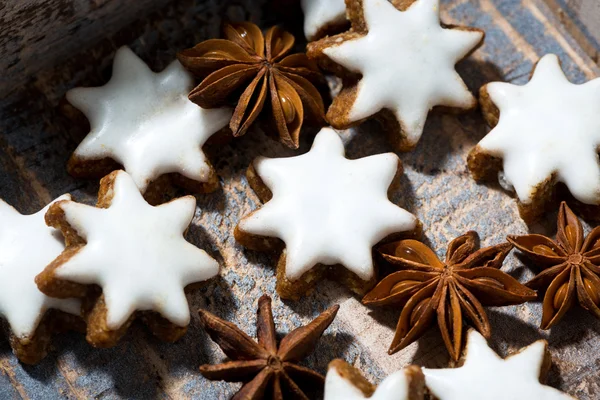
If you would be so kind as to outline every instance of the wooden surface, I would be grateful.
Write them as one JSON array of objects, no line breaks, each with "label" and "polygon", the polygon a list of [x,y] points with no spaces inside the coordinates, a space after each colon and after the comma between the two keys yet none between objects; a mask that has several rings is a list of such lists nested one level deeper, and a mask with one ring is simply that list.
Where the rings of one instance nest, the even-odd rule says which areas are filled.
[{"label": "wooden surface", "polygon": [[[27,62],[38,72],[35,77],[11,76],[20,83],[15,91],[3,90],[0,102],[0,196],[23,212],[32,213],[57,196],[70,191],[79,202],[94,203],[98,183],[72,179],[65,171],[66,160],[86,133],[65,118],[60,105],[66,90],[79,85],[100,85],[107,81],[115,48],[126,43],[156,70],[164,68],[178,50],[217,34],[221,18],[254,20],[266,28],[277,18],[264,1],[177,0],[131,25],[88,44],[78,34],[64,43],[70,50],[58,58],[35,57]],[[198,197],[198,210],[188,239],[214,256],[222,265],[221,277],[189,296],[192,311],[202,307],[237,324],[253,336],[257,300],[264,292],[272,294],[276,326],[283,333],[309,320],[332,303],[341,303],[340,313],[306,364],[324,373],[330,359],[341,356],[358,367],[374,382],[410,362],[429,367],[443,367],[449,361],[440,336],[434,328],[420,340],[392,357],[386,353],[400,310],[368,309],[335,282],[323,282],[311,295],[298,302],[283,302],[274,294],[276,256],[242,249],[231,234],[238,219],[258,206],[258,199],[248,187],[243,173],[255,155],[279,156],[293,154],[257,132],[249,132],[244,138],[208,152],[222,180],[222,191]],[[61,398],[220,399],[229,397],[239,387],[235,384],[207,381],[196,371],[199,364],[220,361],[224,356],[199,327],[195,312],[187,335],[176,344],[161,344],[140,326],[135,325],[116,348],[100,350],[90,348],[81,335],[69,334],[56,338],[52,354],[37,367],[21,366],[12,355],[7,340],[0,341],[0,398],[56,399]],[[425,226],[425,240],[442,255],[448,241],[470,229],[480,232],[483,246],[501,242],[507,234],[527,233],[513,199],[497,187],[476,185],[470,178],[465,163],[467,153],[488,130],[477,111],[466,115],[434,115],[429,118],[423,138],[414,152],[401,155],[406,171],[393,200],[418,216]],[[548,52],[559,53],[569,77],[579,83],[599,75],[598,68],[560,24],[545,3],[535,0],[442,0],[442,13],[446,22],[481,27],[487,32],[485,45],[458,68],[473,91],[489,80],[503,80],[524,84],[536,59]],[[577,308],[550,332],[540,332],[541,305],[532,304],[488,310],[493,332],[493,347],[503,355],[541,338],[548,339],[554,360],[548,383],[583,399],[600,398],[599,345],[600,322]],[[376,124],[370,123],[342,133],[351,159],[390,150],[390,146]],[[523,282],[533,274],[511,253],[504,268]],[[555,214],[530,230],[554,235]],[[0,36],[11,22],[0,5]],[[21,43],[22,48],[9,54],[21,53],[35,45]],[[303,152],[310,146],[309,131],[303,141]],[[92,36],[101,37],[98,24]],[[298,14],[293,29],[301,26]],[[110,3],[134,3],[116,0]],[[107,16],[107,25],[115,17]]]},{"label": "wooden surface", "polygon": [[550,8],[558,17],[561,23],[568,29],[569,33],[573,36],[596,63],[600,65],[600,1],[596,0],[545,0],[548,4]]},{"label": "wooden surface", "polygon": [[3,0],[0,4],[0,69],[0,93],[6,93],[17,88],[45,69],[53,66],[81,49],[94,44],[107,35],[111,35],[120,29],[152,11],[160,8],[166,4],[169,0],[147,0],[125,1],[97,0],[84,1],[66,0]]}]

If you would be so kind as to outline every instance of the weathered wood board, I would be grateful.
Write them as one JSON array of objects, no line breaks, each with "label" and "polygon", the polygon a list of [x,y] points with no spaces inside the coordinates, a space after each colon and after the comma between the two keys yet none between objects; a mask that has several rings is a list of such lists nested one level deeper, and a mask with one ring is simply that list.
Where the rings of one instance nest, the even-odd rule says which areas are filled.
[{"label": "weathered wood board", "polygon": [[551,10],[556,13],[561,23],[567,28],[569,32],[579,43],[597,64],[600,64],[600,2],[597,0],[545,0],[548,4]]},{"label": "weathered wood board", "polygon": [[[75,33],[76,38],[57,41],[69,47],[60,57],[46,60],[41,56],[21,62],[36,63],[35,69],[19,68],[26,76],[3,75],[19,84],[0,93],[0,196],[23,212],[33,212],[58,195],[70,191],[79,202],[94,203],[98,183],[73,179],[65,171],[65,162],[85,133],[73,126],[60,110],[65,91],[76,86],[100,85],[108,80],[114,49],[126,43],[156,71],[164,68],[178,50],[217,34],[222,18],[254,20],[266,28],[276,20],[273,10],[260,1],[181,0],[172,2],[115,33],[99,35],[104,23],[97,25],[88,43]],[[203,307],[237,324],[253,336],[257,298],[265,292],[273,295],[276,324],[281,333],[308,321],[332,303],[341,303],[340,313],[306,364],[324,373],[330,359],[341,356],[361,369],[376,383],[389,373],[409,363],[442,368],[448,360],[441,338],[434,329],[403,351],[389,357],[386,352],[400,310],[368,309],[335,282],[323,282],[311,295],[298,302],[281,301],[275,293],[275,255],[247,251],[237,245],[231,233],[238,219],[258,206],[258,199],[248,187],[243,172],[256,155],[279,156],[293,154],[257,132],[250,132],[244,137],[208,153],[221,177],[222,189],[211,195],[198,196],[198,209],[188,238],[222,263],[222,276],[188,297],[193,310]],[[195,314],[187,335],[176,344],[161,344],[141,326],[134,326],[118,347],[100,350],[89,347],[81,335],[67,334],[56,339],[53,353],[37,367],[21,366],[12,355],[7,340],[0,341],[0,399],[116,398],[226,399],[238,389],[238,385],[207,381],[196,371],[199,364],[220,361],[224,356],[201,329]],[[417,150],[401,156],[406,173],[392,199],[418,216],[424,224],[426,239],[441,256],[448,241],[470,229],[480,232],[483,246],[500,242],[508,234],[524,234],[528,229],[519,218],[514,201],[496,186],[479,186],[470,179],[465,163],[467,152],[488,131],[478,111],[461,116],[431,115]],[[458,68],[472,90],[476,91],[483,83],[497,79],[524,84],[535,61],[548,51],[560,55],[569,78],[578,83],[599,75],[600,71],[541,0],[442,0],[442,13],[446,22],[481,27],[487,32],[485,45]],[[489,310],[494,346],[502,355],[543,337],[549,341],[554,361],[548,383],[583,399],[597,399],[600,395],[600,322],[581,310],[573,310],[559,326],[546,333],[538,329],[542,307],[537,303]],[[376,123],[367,123],[343,134],[351,159],[390,150],[384,136]],[[533,275],[517,257],[510,255],[505,268],[523,282]],[[12,22],[0,4],[0,48],[5,59],[4,34]],[[536,232],[554,234],[554,214],[530,229]],[[120,8],[121,12],[137,13],[138,7]],[[310,146],[309,135],[304,135],[303,152]],[[130,6],[135,2],[112,1]]]},{"label": "weathered wood board", "polygon": [[131,23],[151,11],[161,9],[169,0],[147,0],[125,1],[98,0],[88,1],[58,0],[49,1],[43,0],[3,0],[0,4],[0,71],[0,90],[4,92],[19,87],[41,71],[69,58],[73,54]]}]

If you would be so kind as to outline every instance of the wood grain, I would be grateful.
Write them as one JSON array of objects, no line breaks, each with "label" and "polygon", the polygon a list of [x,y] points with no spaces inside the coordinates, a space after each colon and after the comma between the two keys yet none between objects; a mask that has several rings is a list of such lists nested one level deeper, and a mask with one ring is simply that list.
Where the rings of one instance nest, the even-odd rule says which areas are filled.
[{"label": "wood grain", "polygon": [[600,2],[596,0],[544,0],[549,4],[550,8],[558,17],[560,21],[567,29],[570,33],[597,64],[600,64]]},{"label": "wood grain", "polygon": [[[30,36],[9,43],[0,39],[0,65],[17,84],[9,94],[5,86],[0,104],[0,196],[23,212],[34,212],[53,198],[70,191],[79,202],[94,203],[98,182],[74,180],[65,171],[66,160],[85,134],[85,128],[72,123],[63,113],[64,92],[72,87],[100,85],[108,80],[114,50],[126,43],[155,70],[163,69],[173,58],[176,51],[218,34],[221,19],[249,19],[266,27],[278,20],[273,8],[266,6],[266,0],[182,0],[172,2],[143,18],[131,1],[100,2],[115,12],[126,13],[136,22],[119,30],[116,20],[124,17],[105,14],[107,19],[69,36],[63,25],[46,18],[52,43],[67,43],[69,50],[60,49],[62,56],[36,57],[46,49],[31,42]],[[340,356],[364,371],[371,381],[378,382],[389,373],[409,363],[433,367],[443,367],[449,361],[439,334],[433,329],[410,347],[390,357],[386,352],[400,310],[368,309],[335,282],[323,282],[312,294],[298,302],[281,301],[275,293],[275,255],[244,250],[233,239],[232,231],[239,218],[260,205],[244,178],[245,169],[256,155],[283,156],[294,154],[254,130],[238,140],[208,152],[221,178],[222,190],[198,197],[198,207],[188,239],[214,256],[222,265],[221,277],[188,296],[192,311],[201,307],[235,323],[254,336],[256,301],[265,292],[271,294],[277,327],[283,333],[309,321],[334,302],[342,303],[340,313],[306,363],[324,373],[329,360]],[[196,370],[200,364],[220,361],[224,356],[200,328],[194,312],[189,332],[176,344],[160,343],[140,326],[135,324],[121,344],[112,349],[91,349],[80,335],[68,334],[56,339],[53,353],[37,367],[22,367],[11,354],[7,341],[0,341],[0,398],[88,399],[145,398],[184,399],[226,399],[238,389],[236,384],[206,381]],[[488,131],[478,111],[465,115],[431,115],[416,151],[401,156],[406,171],[392,200],[417,215],[425,226],[425,239],[441,256],[448,241],[470,229],[480,232],[483,246],[503,241],[507,234],[524,234],[528,228],[520,221],[514,200],[496,186],[479,186],[470,179],[465,162],[467,153]],[[446,22],[479,27],[487,32],[485,45],[457,68],[474,92],[485,82],[496,80],[525,83],[536,60],[548,51],[558,53],[571,80],[579,83],[599,75],[598,67],[560,24],[545,2],[534,0],[442,0],[442,13]],[[561,324],[547,333],[537,329],[541,316],[540,303],[488,310],[493,331],[493,347],[503,354],[542,338],[548,339],[554,360],[548,383],[586,400],[600,397],[599,351],[600,323],[582,310],[570,313]],[[349,157],[355,158],[391,150],[377,124],[369,123],[342,133]],[[7,3],[0,5],[0,22],[18,36],[20,31],[29,32],[23,19],[8,18]],[[534,275],[513,253],[504,268],[522,282]],[[79,8],[81,2],[53,2],[72,5],[59,12],[76,20],[99,14]],[[554,214],[530,229],[547,235],[555,232]],[[300,151],[308,150],[311,132],[306,132]],[[302,26],[297,13],[288,28],[295,30]]]},{"label": "wood grain", "polygon": [[36,79],[36,74],[43,70],[63,61],[79,50],[95,44],[107,35],[112,35],[120,29],[150,12],[164,6],[169,0],[142,0],[130,1],[92,0],[88,1],[78,0],[8,0],[0,2],[0,72],[0,93],[7,93],[25,83]]}]

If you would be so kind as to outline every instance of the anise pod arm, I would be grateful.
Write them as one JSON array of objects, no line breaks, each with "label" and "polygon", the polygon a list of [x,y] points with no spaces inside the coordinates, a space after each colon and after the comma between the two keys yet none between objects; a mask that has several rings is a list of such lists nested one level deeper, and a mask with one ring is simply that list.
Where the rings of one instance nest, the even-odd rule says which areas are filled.
[{"label": "anise pod arm", "polygon": [[560,245],[562,245],[569,254],[580,252],[582,247],[584,234],[582,225],[577,217],[563,200],[560,206],[558,216],[558,221],[557,240]]},{"label": "anise pod arm", "polygon": [[203,310],[199,310],[200,320],[202,326],[207,332],[211,338],[223,351],[231,360],[245,360],[266,359],[269,355],[267,351],[259,346],[255,341],[233,324],[223,320],[208,311]]},{"label": "anise pod arm", "polygon": [[543,302],[543,312],[541,324],[541,329],[549,329],[561,319],[572,306],[576,298],[575,275],[575,268],[566,268],[559,274],[556,277],[548,287],[545,294]]},{"label": "anise pod arm", "polygon": [[273,372],[269,368],[265,368],[259,372],[252,380],[244,384],[240,390],[232,398],[232,400],[259,400],[263,399],[268,386],[272,379],[274,379]]},{"label": "anise pod arm", "polygon": [[266,367],[266,360],[262,359],[253,360],[231,361],[215,365],[206,364],[199,367],[201,374],[205,377],[212,380],[222,380],[232,382],[246,381],[257,375],[262,369]]},{"label": "anise pod arm", "polygon": [[269,296],[264,295],[259,298],[258,302],[257,325],[257,336],[259,345],[266,349],[270,354],[275,355],[277,352],[277,343],[276,334],[271,305],[271,300]]},{"label": "anise pod arm", "polygon": [[311,352],[314,348],[317,342],[327,328],[333,321],[339,309],[339,305],[335,305],[326,310],[316,318],[308,324],[302,327],[295,329],[283,338],[279,346],[278,355],[282,361],[299,361]]}]

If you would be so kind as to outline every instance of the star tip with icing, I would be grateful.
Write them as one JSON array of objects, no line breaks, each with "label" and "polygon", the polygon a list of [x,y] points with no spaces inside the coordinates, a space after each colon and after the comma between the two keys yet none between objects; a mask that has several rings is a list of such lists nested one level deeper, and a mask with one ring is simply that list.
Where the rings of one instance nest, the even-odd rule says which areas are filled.
[{"label": "star tip with icing", "polygon": [[195,215],[197,201],[195,197],[191,195],[186,195],[186,196],[175,198],[165,203],[155,206],[164,210],[172,214],[173,226],[179,226],[181,231],[186,231],[189,227],[193,220]]},{"label": "star tip with icing", "polygon": [[544,63],[551,63],[549,62],[556,63],[560,63],[560,58],[557,54],[551,53],[547,53],[549,54],[546,54],[539,59],[538,64],[543,62]]},{"label": "star tip with icing", "polygon": [[115,72],[114,69],[118,69],[123,68],[130,69],[129,63],[139,64],[143,64],[147,69],[147,66],[135,52],[127,45],[123,45],[116,50],[115,55],[113,61],[113,76]]}]

